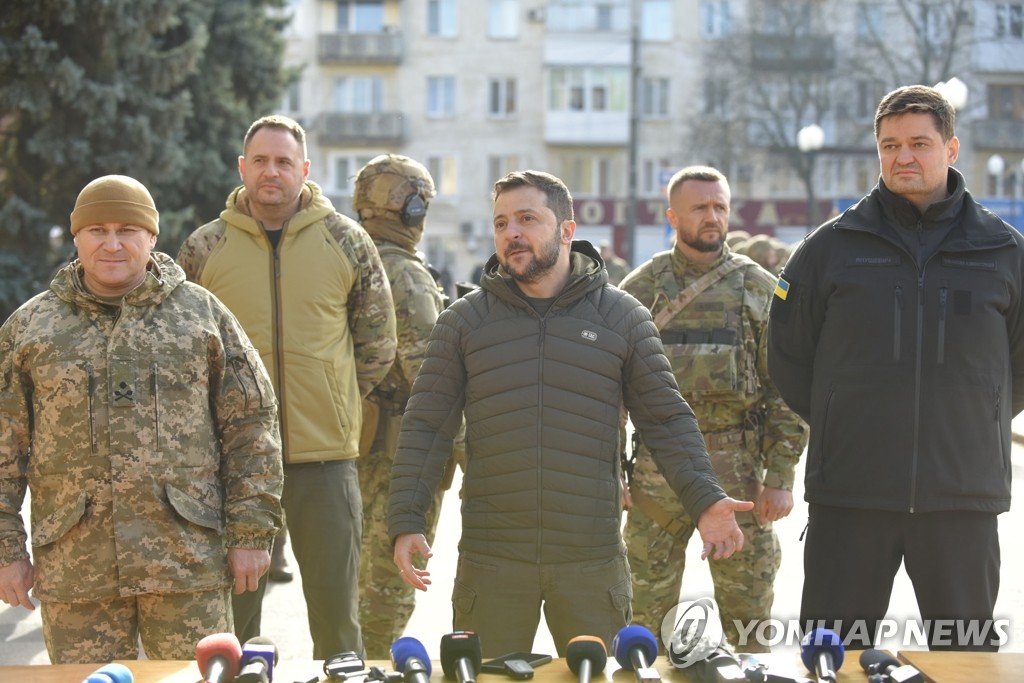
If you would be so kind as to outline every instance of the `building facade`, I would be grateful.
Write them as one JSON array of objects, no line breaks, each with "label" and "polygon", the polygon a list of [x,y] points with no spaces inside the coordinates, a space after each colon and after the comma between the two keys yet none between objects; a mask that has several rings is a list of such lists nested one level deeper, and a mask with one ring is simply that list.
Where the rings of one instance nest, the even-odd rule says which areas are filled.
[{"label": "building facade", "polygon": [[[286,60],[301,74],[282,101],[282,112],[297,117],[308,130],[313,173],[340,210],[351,214],[352,180],[363,163],[381,152],[400,152],[423,162],[433,174],[439,192],[431,205],[423,248],[432,264],[463,281],[492,253],[489,192],[494,181],[509,170],[535,167],[565,179],[576,200],[578,236],[596,242],[606,239],[635,265],[669,244],[663,185],[674,170],[696,162],[720,166],[731,178],[735,203],[732,228],[796,239],[814,223],[866,193],[877,182],[878,168],[872,133],[873,112],[880,96],[896,85],[959,80],[968,86],[957,123],[963,149],[958,164],[974,193],[1011,221],[1024,213],[1024,3],[971,0],[553,0],[291,0]],[[797,132],[809,125],[821,127],[821,145],[800,150]]]}]

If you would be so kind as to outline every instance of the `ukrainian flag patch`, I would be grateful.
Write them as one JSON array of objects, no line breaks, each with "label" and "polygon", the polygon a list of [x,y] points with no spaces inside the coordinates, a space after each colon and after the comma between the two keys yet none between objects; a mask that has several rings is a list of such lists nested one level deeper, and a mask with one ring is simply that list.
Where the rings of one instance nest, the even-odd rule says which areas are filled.
[{"label": "ukrainian flag patch", "polygon": [[785,279],[780,278],[774,291],[774,295],[780,299],[784,301],[786,300],[790,289],[790,284]]}]

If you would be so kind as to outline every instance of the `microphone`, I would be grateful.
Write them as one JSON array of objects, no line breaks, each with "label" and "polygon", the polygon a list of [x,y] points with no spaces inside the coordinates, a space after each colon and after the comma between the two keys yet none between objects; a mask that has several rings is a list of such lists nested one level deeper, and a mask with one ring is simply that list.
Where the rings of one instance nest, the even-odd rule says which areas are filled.
[{"label": "microphone", "polygon": [[390,648],[390,656],[392,664],[395,670],[402,673],[404,683],[429,683],[429,678],[432,672],[432,668],[429,656],[423,644],[417,639],[413,637],[402,637],[395,641]]},{"label": "microphone", "polygon": [[839,636],[833,630],[822,628],[818,628],[806,633],[801,642],[801,658],[807,669],[815,674],[819,683],[834,683],[837,679],[837,672],[840,668],[844,660],[845,649]]},{"label": "microphone", "polygon": [[133,683],[133,674],[126,666],[118,663],[110,663],[99,668],[82,681],[82,683]]},{"label": "microphone", "polygon": [[615,659],[624,670],[634,670],[638,683],[661,681],[660,675],[652,665],[658,653],[657,641],[651,631],[642,626],[633,624],[622,628],[615,636],[612,647]]},{"label": "microphone", "polygon": [[595,636],[578,636],[573,638],[568,642],[565,655],[570,670],[578,676],[579,683],[590,683],[593,673],[603,671],[607,661],[607,651],[602,639]]},{"label": "microphone", "polygon": [[476,633],[469,631],[457,631],[443,636],[440,645],[440,655],[444,677],[451,679],[456,678],[459,683],[475,683],[475,678],[480,668],[482,658],[480,638]]},{"label": "microphone", "polygon": [[196,647],[196,658],[204,683],[229,683],[239,672],[242,653],[240,644],[236,636],[231,633],[220,633],[207,636],[200,640]]},{"label": "microphone", "polygon": [[258,636],[247,641],[242,649],[240,661],[241,670],[238,676],[234,679],[236,683],[270,683],[273,679],[273,669],[278,660],[278,652],[276,646],[269,638]]},{"label": "microphone", "polygon": [[903,665],[896,659],[878,649],[870,648],[862,652],[859,661],[865,672],[869,674],[868,679],[869,683],[924,683],[924,678],[920,671],[910,665]]}]

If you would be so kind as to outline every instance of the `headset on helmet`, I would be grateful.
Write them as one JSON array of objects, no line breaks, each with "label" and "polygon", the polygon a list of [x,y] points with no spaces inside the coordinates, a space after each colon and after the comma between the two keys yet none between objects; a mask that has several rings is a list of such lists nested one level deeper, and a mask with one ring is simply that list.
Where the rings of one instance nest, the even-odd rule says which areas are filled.
[{"label": "headset on helmet", "polygon": [[435,195],[434,183],[427,169],[421,164],[406,156],[393,154],[384,154],[374,158],[360,170],[356,178],[353,206],[362,220],[390,212],[396,213],[404,226],[411,227],[421,225],[425,217],[429,199]]}]

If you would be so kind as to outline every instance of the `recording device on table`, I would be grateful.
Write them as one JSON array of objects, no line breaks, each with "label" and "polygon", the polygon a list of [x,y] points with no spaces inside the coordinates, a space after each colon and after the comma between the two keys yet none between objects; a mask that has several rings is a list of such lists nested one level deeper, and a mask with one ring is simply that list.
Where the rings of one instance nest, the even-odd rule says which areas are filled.
[{"label": "recording device on table", "polygon": [[544,654],[525,652],[512,652],[482,663],[480,669],[482,673],[504,674],[514,679],[523,680],[532,678],[534,674],[534,667],[548,663],[552,661],[552,656]]},{"label": "recording device on table", "polygon": [[273,641],[266,637],[258,636],[249,640],[243,645],[240,662],[240,671],[238,676],[234,679],[235,683],[270,683],[273,679],[273,671],[278,659],[278,651]]},{"label": "recording device on table", "polygon": [[481,667],[481,645],[479,637],[476,633],[469,631],[457,631],[443,636],[440,645],[440,657],[444,676],[449,679],[456,679],[460,683],[475,683],[475,679]]},{"label": "recording device on table", "polygon": [[402,673],[404,683],[429,683],[429,678],[432,672],[432,666],[428,653],[420,641],[411,637],[403,637],[395,641],[390,648],[390,659],[395,670]]},{"label": "recording device on table", "polygon": [[658,654],[658,644],[652,632],[643,626],[632,624],[621,629],[614,638],[612,648],[615,659],[624,670],[634,671],[637,683],[650,683],[662,681],[659,673],[652,665]]},{"label": "recording device on table", "polygon": [[845,655],[845,649],[839,636],[832,629],[818,628],[808,632],[801,641],[801,659],[808,670],[814,673],[819,683],[834,683],[837,679],[837,672],[842,666]]},{"label": "recording device on table", "polygon": [[859,661],[861,666],[868,675],[868,683],[924,683],[924,678],[921,672],[911,665],[902,663],[885,652],[874,648],[869,648],[862,652]]},{"label": "recording device on table", "polygon": [[203,638],[196,644],[196,659],[199,669],[203,676],[203,683],[227,683],[235,678],[239,674],[242,652],[241,646],[236,636],[232,633],[216,633]]},{"label": "recording device on table", "polygon": [[606,666],[607,658],[607,651],[602,639],[595,636],[578,636],[568,641],[565,658],[570,669],[578,678],[578,683],[590,683],[593,674],[602,672]]},{"label": "recording device on table", "polygon": [[82,683],[133,683],[134,678],[132,672],[124,665],[117,663],[110,663],[99,668],[82,681]]}]

